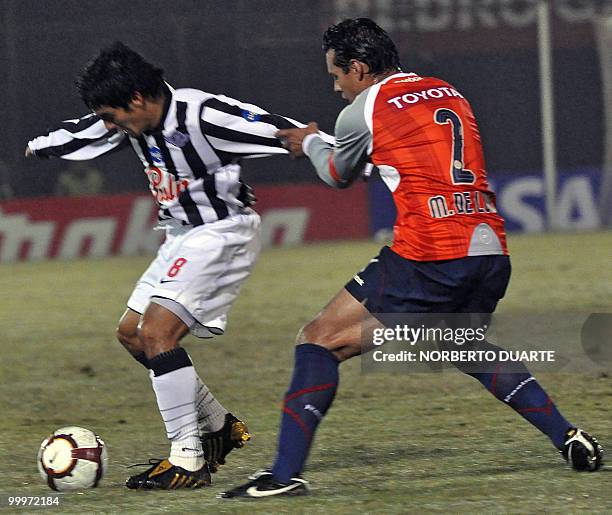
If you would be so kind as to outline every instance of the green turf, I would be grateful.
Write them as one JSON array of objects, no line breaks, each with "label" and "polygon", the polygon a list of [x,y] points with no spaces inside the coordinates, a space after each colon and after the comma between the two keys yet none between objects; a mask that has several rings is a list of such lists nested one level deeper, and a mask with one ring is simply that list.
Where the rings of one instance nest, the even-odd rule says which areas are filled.
[{"label": "green turf", "polygon": [[[108,444],[110,463],[108,474],[99,489],[63,495],[61,512],[211,512],[298,513],[515,512],[612,512],[612,468],[593,474],[573,472],[566,468],[548,440],[468,377],[458,374],[362,375],[359,360],[343,364],[338,398],[321,428],[305,475],[312,483],[312,496],[295,499],[276,499],[257,502],[217,500],[214,494],[244,481],[249,473],[270,463],[275,448],[280,402],[292,369],[292,341],[298,328],[310,319],[339,288],[377,252],[377,244],[348,242],[265,251],[232,313],[226,336],[205,343],[189,338],[185,343],[204,381],[233,412],[247,420],[254,436],[251,446],[233,453],[208,490],[165,492],[131,492],[123,487],[128,465],[167,454],[167,444],[147,373],[114,342],[114,328],[133,285],[149,258],[117,258],[101,260],[3,265],[0,269],[3,290],[0,313],[1,342],[0,495],[43,495],[50,492],[37,474],[35,459],[38,445],[47,434],[64,424],[81,425],[97,431]],[[499,310],[612,311],[612,232],[581,234],[512,236],[513,282]],[[539,374],[540,380],[569,419],[585,425],[605,444],[612,445],[612,380],[604,374]]]}]

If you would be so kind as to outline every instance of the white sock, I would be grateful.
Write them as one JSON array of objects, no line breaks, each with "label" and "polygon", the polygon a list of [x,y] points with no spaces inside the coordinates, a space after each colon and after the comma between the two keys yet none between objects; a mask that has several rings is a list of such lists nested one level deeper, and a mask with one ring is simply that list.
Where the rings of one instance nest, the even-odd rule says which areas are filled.
[{"label": "white sock", "polygon": [[205,461],[201,448],[201,444],[199,436],[197,437],[190,437],[185,439],[172,442],[169,460],[173,465],[178,466],[190,471],[194,471],[198,470],[204,465]]},{"label": "white sock", "polygon": [[198,419],[196,408],[196,395],[197,375],[193,366],[186,366],[160,375],[151,374],[151,378],[161,416],[166,427],[167,435],[172,444],[170,458],[171,463],[191,471],[195,471],[202,467],[205,461],[199,436]]},{"label": "white sock", "polygon": [[216,399],[196,373],[197,388],[196,386],[196,405],[198,420],[198,426],[201,434],[213,432],[220,430],[223,426],[225,422],[225,417],[228,412]]}]

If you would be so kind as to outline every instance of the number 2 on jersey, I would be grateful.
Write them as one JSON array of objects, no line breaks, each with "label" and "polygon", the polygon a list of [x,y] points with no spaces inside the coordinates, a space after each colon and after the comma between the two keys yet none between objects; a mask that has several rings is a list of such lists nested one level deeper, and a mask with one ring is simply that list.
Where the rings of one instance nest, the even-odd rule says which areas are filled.
[{"label": "number 2 on jersey", "polygon": [[444,108],[435,110],[434,117],[435,122],[440,125],[450,124],[452,128],[453,148],[451,164],[451,179],[454,184],[473,184],[475,181],[475,176],[473,172],[464,168],[464,148],[463,125],[460,117],[454,111]]}]

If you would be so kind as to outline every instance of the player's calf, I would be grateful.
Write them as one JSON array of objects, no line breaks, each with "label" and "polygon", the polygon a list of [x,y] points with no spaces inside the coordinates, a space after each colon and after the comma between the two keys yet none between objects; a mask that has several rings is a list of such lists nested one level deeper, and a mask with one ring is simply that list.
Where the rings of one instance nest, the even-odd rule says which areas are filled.
[{"label": "player's calf", "polygon": [[155,303],[151,303],[147,308],[138,327],[138,334],[140,345],[140,349],[144,351],[148,359],[173,350],[178,347],[180,341],[190,330],[181,319],[171,311],[164,307]]}]

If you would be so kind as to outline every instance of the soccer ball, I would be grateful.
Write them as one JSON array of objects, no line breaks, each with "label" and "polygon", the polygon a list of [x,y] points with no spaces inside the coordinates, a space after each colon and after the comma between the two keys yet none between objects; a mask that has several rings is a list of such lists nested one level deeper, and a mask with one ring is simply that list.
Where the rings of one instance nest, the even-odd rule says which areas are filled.
[{"label": "soccer ball", "polygon": [[42,477],[53,490],[62,491],[76,490],[97,487],[107,468],[107,451],[104,443],[97,434],[87,429],[74,426],[69,426],[58,429],[42,442],[38,453],[37,466]]}]

